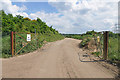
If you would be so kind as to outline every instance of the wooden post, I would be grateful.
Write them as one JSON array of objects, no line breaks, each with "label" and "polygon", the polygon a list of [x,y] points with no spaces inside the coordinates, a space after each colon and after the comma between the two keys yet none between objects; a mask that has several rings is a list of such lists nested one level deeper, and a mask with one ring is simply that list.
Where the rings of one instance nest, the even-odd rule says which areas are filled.
[{"label": "wooden post", "polygon": [[12,30],[11,32],[11,53],[13,57],[14,55],[14,43],[13,36],[14,32]]},{"label": "wooden post", "polygon": [[103,54],[104,60],[107,60],[108,56],[108,43],[109,33],[110,32],[106,31],[104,33],[104,47],[103,51],[104,49]]}]

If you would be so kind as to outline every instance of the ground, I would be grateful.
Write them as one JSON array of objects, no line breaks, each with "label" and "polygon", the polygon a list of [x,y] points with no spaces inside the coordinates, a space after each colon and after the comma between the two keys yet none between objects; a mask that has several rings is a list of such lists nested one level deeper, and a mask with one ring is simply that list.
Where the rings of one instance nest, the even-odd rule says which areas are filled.
[{"label": "ground", "polygon": [[[113,78],[116,76],[108,69],[107,69],[96,62],[90,61],[92,60],[88,57],[87,56],[86,51],[84,51],[80,48],[79,47],[79,43],[82,41],[80,40],[73,39],[67,38],[64,39],[59,41],[53,42],[48,43],[41,48],[41,49],[34,51],[34,52],[19,56],[8,59],[2,59],[2,77],[5,78]],[[83,56],[84,54],[84,58]]]}]

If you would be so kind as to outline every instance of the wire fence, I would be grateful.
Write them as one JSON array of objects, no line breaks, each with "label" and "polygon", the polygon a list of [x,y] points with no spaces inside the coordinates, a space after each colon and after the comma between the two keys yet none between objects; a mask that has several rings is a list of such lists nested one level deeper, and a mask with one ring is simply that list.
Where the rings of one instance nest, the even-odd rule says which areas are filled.
[{"label": "wire fence", "polygon": [[120,59],[119,53],[120,54],[118,50],[119,50],[118,47],[118,33],[113,33],[115,34],[109,33],[109,39],[108,44],[109,42],[108,49],[108,59],[114,61],[119,61]]},{"label": "wire fence", "polygon": [[[120,44],[118,44],[119,42],[120,35],[117,34],[119,33],[115,33],[109,32],[108,39],[108,49],[107,60],[114,61],[112,62],[116,62],[120,61],[120,53],[118,45]],[[97,55],[101,58],[105,57],[104,56],[104,46],[105,48],[104,43],[104,32],[100,32],[100,33],[95,35],[94,38],[95,44],[97,48],[96,48],[98,53],[100,53]]]},{"label": "wire fence", "polygon": [[44,39],[41,40],[40,35],[34,33],[30,34],[31,36],[31,41],[27,41],[27,34],[25,33],[16,33],[14,38],[15,38],[14,42],[15,40],[14,45],[15,43],[14,47],[14,51],[15,55],[25,53],[31,52],[35,50],[36,50],[41,47],[44,41]]},{"label": "wire fence", "polygon": [[96,49],[97,54],[98,52],[97,56],[101,58],[103,58],[103,47],[104,49],[103,42],[103,32],[99,32],[99,33],[94,35],[94,38]]}]

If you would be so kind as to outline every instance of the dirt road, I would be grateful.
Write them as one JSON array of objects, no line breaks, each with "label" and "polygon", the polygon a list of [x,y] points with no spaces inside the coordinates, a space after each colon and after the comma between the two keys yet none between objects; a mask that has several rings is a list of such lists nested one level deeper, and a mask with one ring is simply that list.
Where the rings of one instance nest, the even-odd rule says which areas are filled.
[{"label": "dirt road", "polygon": [[112,72],[103,67],[96,62],[81,62],[80,59],[82,59],[90,61],[90,59],[86,57],[86,59],[79,55],[85,54],[86,52],[79,48],[78,45],[80,42],[80,40],[70,39],[71,38],[66,38],[66,39],[54,42],[49,43],[45,45],[44,46],[43,48],[31,53],[27,54],[12,58],[8,59],[3,59],[2,61],[3,65],[2,66],[3,69],[2,73],[4,78],[112,78],[114,77],[114,73],[113,75]]}]

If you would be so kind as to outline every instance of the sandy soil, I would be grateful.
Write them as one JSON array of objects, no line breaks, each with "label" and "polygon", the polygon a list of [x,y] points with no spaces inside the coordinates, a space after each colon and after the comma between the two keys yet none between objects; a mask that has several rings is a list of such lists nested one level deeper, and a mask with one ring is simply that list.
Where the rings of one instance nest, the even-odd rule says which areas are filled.
[{"label": "sandy soil", "polygon": [[115,75],[109,70],[100,65],[99,66],[97,62],[92,62],[89,57],[82,56],[86,54],[86,52],[79,48],[78,45],[80,42],[80,40],[73,39],[67,38],[66,39],[54,42],[49,43],[45,45],[40,49],[31,53],[15,57],[8,59],[3,59],[2,62],[2,77],[5,78],[113,78]]}]

